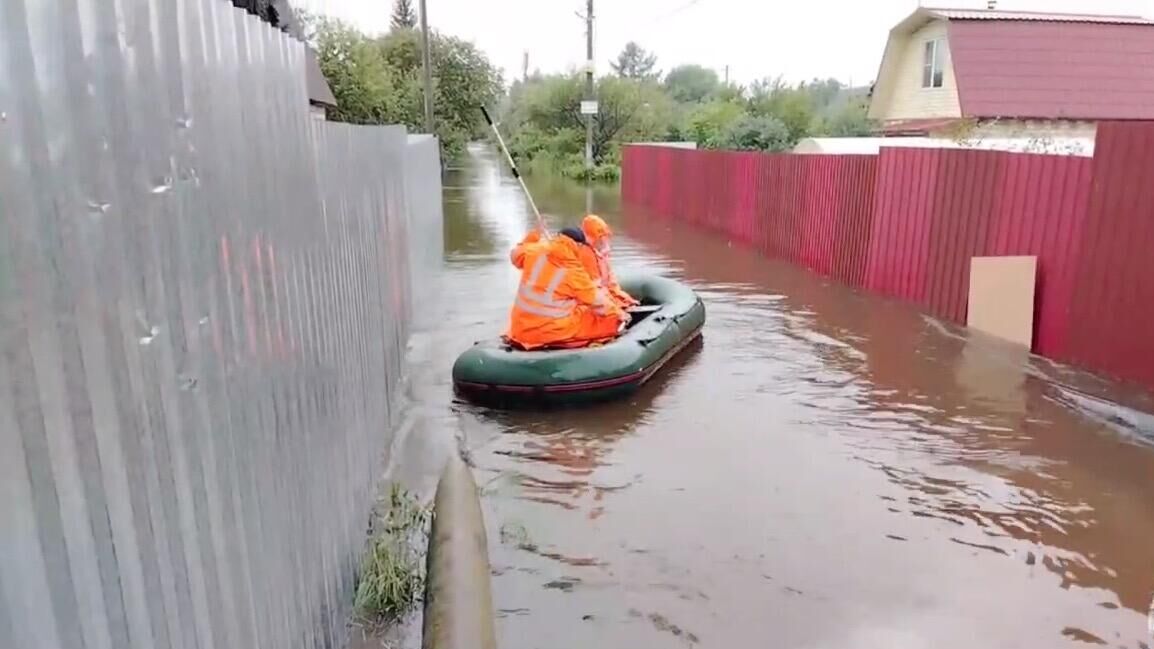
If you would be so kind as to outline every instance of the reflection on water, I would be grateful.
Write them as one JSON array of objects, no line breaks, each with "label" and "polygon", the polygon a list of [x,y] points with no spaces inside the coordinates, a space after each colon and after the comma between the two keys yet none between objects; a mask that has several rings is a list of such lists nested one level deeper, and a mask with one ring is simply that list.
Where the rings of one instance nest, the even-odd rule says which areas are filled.
[{"label": "reflection on water", "polygon": [[[960,331],[905,308],[755,255],[711,235],[643,214],[622,214],[615,193],[598,191],[593,205],[620,233],[614,249],[620,266],[653,269],[692,283],[709,305],[704,341],[630,400],[588,409],[545,414],[495,412],[454,401],[447,372],[458,351],[502,328],[517,278],[505,255],[532,220],[518,189],[489,152],[475,148],[470,166],[446,179],[446,275],[433,305],[439,326],[414,338],[413,404],[426,422],[396,452],[398,474],[427,490],[445,453],[464,449],[475,466],[487,515],[502,647],[782,646],[787,647],[1052,647],[1091,644],[1143,648],[1152,641],[1146,618],[1154,590],[1154,453],[1146,437],[1154,427],[1139,411],[1116,408],[1114,398],[1152,411],[1145,398]],[[586,206],[584,189],[559,182],[537,182],[534,196],[555,222],[575,223]]]}]

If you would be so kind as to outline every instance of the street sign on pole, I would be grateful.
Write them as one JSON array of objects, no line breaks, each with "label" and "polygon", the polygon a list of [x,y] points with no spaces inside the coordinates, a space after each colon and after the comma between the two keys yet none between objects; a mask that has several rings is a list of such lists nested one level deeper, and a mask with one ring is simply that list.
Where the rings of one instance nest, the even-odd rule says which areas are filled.
[{"label": "street sign on pole", "polygon": [[594,115],[598,114],[599,108],[598,100],[582,100],[580,109],[582,115]]}]

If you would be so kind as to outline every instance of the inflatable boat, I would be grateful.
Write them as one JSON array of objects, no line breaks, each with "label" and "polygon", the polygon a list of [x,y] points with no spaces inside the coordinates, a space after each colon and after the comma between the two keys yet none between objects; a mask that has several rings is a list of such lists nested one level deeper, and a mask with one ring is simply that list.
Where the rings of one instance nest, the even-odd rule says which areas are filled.
[{"label": "inflatable boat", "polygon": [[455,388],[461,395],[474,400],[508,406],[543,404],[574,404],[626,395],[636,390],[654,376],[666,363],[698,338],[705,321],[705,305],[693,290],[678,281],[653,275],[639,274],[620,278],[623,289],[642,302],[626,331],[612,342],[588,348],[527,351],[516,349],[499,339],[481,342],[464,352],[455,362],[452,373]]}]

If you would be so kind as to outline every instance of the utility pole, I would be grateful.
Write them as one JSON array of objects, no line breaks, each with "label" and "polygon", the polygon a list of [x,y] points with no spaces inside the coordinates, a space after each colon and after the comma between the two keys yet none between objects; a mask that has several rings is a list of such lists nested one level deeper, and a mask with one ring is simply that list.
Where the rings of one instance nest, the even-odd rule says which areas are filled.
[{"label": "utility pole", "polygon": [[724,82],[727,87],[729,83],[729,65],[727,64],[724,68]]},{"label": "utility pole", "polygon": [[419,0],[419,11],[420,27],[422,35],[422,65],[424,104],[425,128],[428,134],[434,134],[433,93],[431,71],[431,65],[430,44],[431,38],[428,26],[426,0]]},{"label": "utility pole", "polygon": [[529,51],[525,50],[523,54],[522,73],[522,79],[523,83],[527,82],[528,78],[529,62]]},{"label": "utility pole", "polygon": [[[587,5],[585,18],[587,30],[586,37],[587,62],[586,75],[586,100],[595,101],[594,80],[593,22],[594,18],[593,0],[587,0]],[[588,170],[594,167],[593,156],[594,114],[586,114],[586,123],[585,165]]]}]

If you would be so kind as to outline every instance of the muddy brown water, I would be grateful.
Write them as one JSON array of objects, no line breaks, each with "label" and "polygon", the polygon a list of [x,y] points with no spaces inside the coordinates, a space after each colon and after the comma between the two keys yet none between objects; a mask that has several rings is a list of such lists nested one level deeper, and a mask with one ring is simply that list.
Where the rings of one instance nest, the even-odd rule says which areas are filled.
[{"label": "muddy brown water", "polygon": [[[689,349],[632,399],[581,410],[509,413],[478,408],[454,398],[449,369],[458,352],[502,329],[518,278],[506,256],[532,220],[516,185],[488,150],[472,149],[467,164],[445,177],[446,238],[444,272],[422,306],[425,320],[414,338],[411,407],[419,423],[396,440],[391,475],[429,494],[446,453],[463,451],[474,465],[489,533],[500,647],[511,649],[679,647],[913,648],[1151,646],[1147,615],[1154,589],[1154,449],[1148,396],[966,334],[895,302],[856,292],[790,265],[774,262],[706,232],[650,216],[624,213],[611,189],[592,194],[593,207],[617,229],[616,264],[678,276],[698,290],[709,308],[703,342]],[[536,182],[533,189],[544,210],[574,222],[585,208],[585,190],[560,182]]]}]

